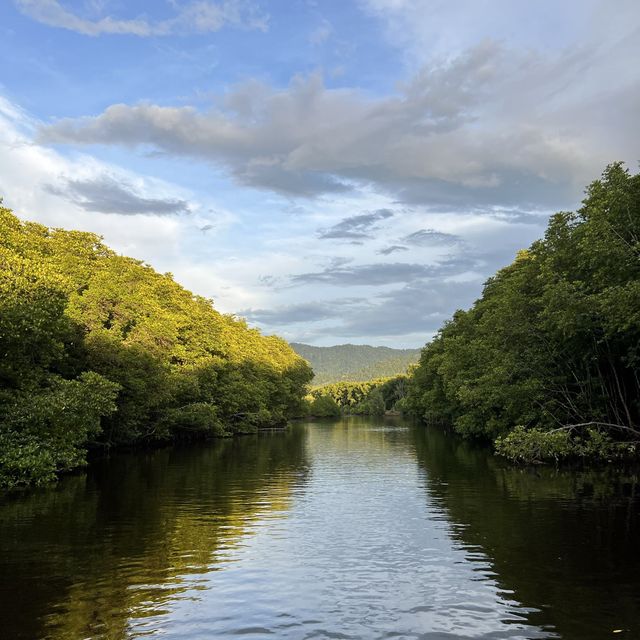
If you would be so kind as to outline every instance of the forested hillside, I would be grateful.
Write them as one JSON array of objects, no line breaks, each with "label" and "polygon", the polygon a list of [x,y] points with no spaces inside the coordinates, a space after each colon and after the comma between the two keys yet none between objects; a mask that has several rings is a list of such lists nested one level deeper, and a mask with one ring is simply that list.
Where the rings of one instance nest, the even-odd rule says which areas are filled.
[{"label": "forested hillside", "polygon": [[349,344],[326,347],[319,347],[298,343],[291,343],[292,348],[301,356],[310,363],[315,374],[313,384],[318,385],[342,381],[352,381],[356,382],[391,377],[405,372],[410,365],[416,363],[420,356],[420,349],[396,349],[385,347],[374,347],[366,345],[355,345]]},{"label": "forested hillside", "polygon": [[160,274],[139,261],[115,254],[94,234],[48,228],[38,224],[21,222],[10,210],[0,207],[0,487],[14,487],[51,480],[57,473],[84,464],[87,448],[253,431],[259,426],[279,423],[298,412],[312,374],[307,364],[282,340],[248,328],[244,322],[216,312],[210,300],[192,294],[174,281],[170,274]]},{"label": "forested hillside", "polygon": [[498,451],[515,460],[536,461],[588,456],[608,459],[634,453],[640,443],[640,175],[632,175],[619,164],[608,166],[601,179],[591,184],[579,211],[553,215],[544,237],[519,254],[513,263],[489,279],[480,298],[469,311],[458,311],[423,351],[409,387],[408,405],[427,422],[448,423],[465,436],[496,440]]}]

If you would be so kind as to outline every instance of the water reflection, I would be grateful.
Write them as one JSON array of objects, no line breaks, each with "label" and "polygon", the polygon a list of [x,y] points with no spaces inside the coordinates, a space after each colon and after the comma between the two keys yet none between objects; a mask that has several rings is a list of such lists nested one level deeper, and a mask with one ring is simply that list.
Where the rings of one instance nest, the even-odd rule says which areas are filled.
[{"label": "water reflection", "polygon": [[[431,498],[445,510],[449,519],[455,523],[454,536],[468,548],[480,549],[489,558],[500,584],[534,611],[528,616],[531,622],[554,630],[566,639],[586,640],[607,637],[640,638],[640,490],[637,473],[628,470],[606,469],[587,471],[558,470],[553,468],[521,469],[504,464],[481,448],[447,436],[440,430],[421,429],[412,430],[417,457],[428,478],[428,491]],[[612,636],[614,629],[623,631]]]},{"label": "water reflection", "polygon": [[306,433],[310,472],[304,492],[297,494],[286,517],[258,529],[234,555],[234,561],[222,570],[205,575],[199,602],[176,602],[170,612],[153,620],[155,628],[161,627],[165,638],[236,637],[263,638],[270,634],[280,638],[463,638],[524,638],[545,637],[549,634],[527,623],[528,611],[499,588],[484,556],[475,557],[453,541],[445,510],[427,500],[409,429],[354,419],[337,423],[300,426]]},{"label": "water reflection", "polygon": [[57,487],[35,492],[22,498],[9,500],[0,507],[0,608],[3,638],[37,639],[124,638],[138,634],[130,620],[138,619],[137,627],[147,628],[146,622],[168,611],[180,599],[196,600],[203,586],[203,574],[214,568],[223,568],[247,534],[287,512],[294,493],[302,489],[308,470],[302,432],[292,432],[216,442],[200,447],[175,448],[116,456],[91,468],[90,473],[64,479]]},{"label": "water reflection", "polygon": [[220,638],[413,638],[602,638],[618,627],[638,631],[639,586],[637,478],[630,476],[564,473],[544,469],[532,474],[502,466],[486,452],[434,431],[397,421],[350,419],[332,423],[298,424],[286,432],[145,453],[121,454],[92,468],[88,474],[67,478],[58,486],[0,504],[0,610],[4,639],[117,640],[150,636],[171,639]]}]

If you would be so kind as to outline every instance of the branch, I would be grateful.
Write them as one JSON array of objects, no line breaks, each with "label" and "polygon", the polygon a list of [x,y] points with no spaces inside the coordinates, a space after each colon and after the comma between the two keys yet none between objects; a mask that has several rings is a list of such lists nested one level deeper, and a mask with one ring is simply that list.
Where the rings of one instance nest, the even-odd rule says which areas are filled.
[{"label": "branch", "polygon": [[640,431],[630,427],[618,424],[604,422],[594,421],[589,422],[567,425],[551,430],[549,432],[557,432],[563,430],[570,430],[582,427],[591,426],[598,426],[611,427],[609,428],[630,432],[636,435],[640,436]]}]

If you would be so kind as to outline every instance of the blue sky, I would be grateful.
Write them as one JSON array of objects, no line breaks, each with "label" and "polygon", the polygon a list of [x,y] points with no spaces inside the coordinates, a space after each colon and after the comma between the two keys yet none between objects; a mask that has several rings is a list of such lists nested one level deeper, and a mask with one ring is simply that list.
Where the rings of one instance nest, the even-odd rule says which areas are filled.
[{"label": "blue sky", "polygon": [[640,138],[640,6],[636,0],[567,0],[560,2],[393,0],[8,0],[0,4],[0,193],[19,216],[48,224],[97,232],[116,250],[143,259],[196,292],[213,298],[218,309],[245,316],[251,324],[289,339],[324,345],[346,342],[407,346],[421,346],[456,308],[468,306],[480,293],[484,280],[543,232],[549,212],[578,207],[584,187],[611,161],[623,160],[636,171]]}]

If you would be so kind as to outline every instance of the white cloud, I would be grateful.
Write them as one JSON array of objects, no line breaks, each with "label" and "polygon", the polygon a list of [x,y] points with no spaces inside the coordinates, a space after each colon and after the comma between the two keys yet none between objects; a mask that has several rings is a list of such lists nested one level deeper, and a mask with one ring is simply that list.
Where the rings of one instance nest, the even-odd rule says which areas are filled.
[{"label": "white cloud", "polygon": [[[640,11],[628,0],[620,0],[614,13],[602,0],[530,3],[422,0],[362,0],[361,4],[384,25],[389,40],[404,50],[407,65],[393,93],[372,95],[357,87],[336,89],[325,86],[320,74],[294,78],[285,88],[250,80],[217,97],[211,111],[146,104],[115,104],[93,117],[59,120],[44,127],[7,102],[0,109],[0,188],[20,214],[49,224],[97,231],[117,250],[144,259],[194,291],[213,298],[222,312],[247,311],[254,323],[292,339],[329,343],[347,340],[406,345],[420,345],[455,308],[468,305],[479,293],[481,282],[542,233],[549,210],[577,206],[583,187],[614,159],[636,162],[640,139],[640,70],[630,62],[640,57]],[[226,190],[228,198],[238,196],[233,214],[209,202],[206,192],[193,192],[92,159],[46,148],[48,143],[119,145],[126,148],[196,159],[226,172],[237,185],[269,190],[271,194]],[[92,35],[107,33],[206,31],[246,21],[203,11],[205,6],[230,7],[231,3],[176,3],[172,4],[181,20],[168,27],[144,18],[116,20],[98,12],[91,15],[51,14],[41,20]],[[63,2],[32,2],[29,6],[63,8]],[[310,37],[321,43],[329,34],[321,29]],[[233,220],[233,234],[224,231]]]},{"label": "white cloud", "polygon": [[309,37],[310,43],[314,45],[320,45],[327,41],[333,32],[333,28],[330,22],[326,19],[322,19],[321,23],[312,31]]},{"label": "white cloud", "polygon": [[[120,145],[130,147],[150,147],[163,153],[199,158],[226,169],[239,183],[292,195],[312,196],[371,185],[404,201],[432,205],[458,207],[504,205],[562,207],[573,203],[586,183],[597,177],[607,163],[619,159],[634,162],[640,142],[640,131],[635,125],[640,104],[640,85],[616,74],[622,55],[640,57],[640,39],[590,51],[568,50],[549,55],[510,49],[491,41],[482,42],[454,58],[432,60],[400,86],[396,95],[374,98],[356,89],[328,89],[319,75],[294,78],[289,87],[279,90],[254,81],[233,88],[212,111],[202,112],[190,107],[167,107],[150,104],[114,104],[95,117],[59,120],[41,131],[42,140],[55,143]],[[640,77],[635,67],[629,73]]]},{"label": "white cloud", "polygon": [[434,55],[454,56],[483,39],[491,39],[521,50],[544,50],[557,52],[582,45],[588,50],[628,36],[638,29],[640,17],[637,0],[616,0],[615,7],[607,0],[538,0],[534,2],[515,2],[511,0],[457,0],[453,2],[442,0],[357,0],[364,12],[380,19],[380,25],[388,40],[406,53],[408,65],[420,64]]},{"label": "white cloud", "polygon": [[[47,225],[91,231],[104,236],[109,244],[118,251],[152,262],[160,258],[170,260],[180,254],[182,241],[191,228],[198,233],[196,225],[202,222],[206,208],[184,189],[150,177],[139,175],[99,161],[87,155],[79,155],[70,158],[32,142],[32,133],[38,123],[6,99],[0,98],[0,195],[4,196],[4,203],[21,216]],[[68,191],[71,181],[78,185],[107,185],[111,190],[111,201],[108,193],[93,192],[93,208],[90,201]],[[117,201],[112,200],[118,189],[130,199],[119,203],[123,206],[147,206],[142,215],[132,215],[135,211],[114,210]],[[181,207],[190,208],[193,213],[189,215],[154,215],[151,207],[155,203],[161,208],[176,207],[176,214]],[[222,214],[225,225],[229,220]],[[110,208],[109,214],[100,212]]]},{"label": "white cloud", "polygon": [[[514,211],[485,211],[455,215],[432,212],[422,207],[404,207],[371,189],[361,194],[300,202],[294,212],[277,211],[277,198],[265,214],[265,198],[258,199],[255,212],[238,211],[233,215],[175,185],[143,176],[83,155],[69,157],[30,141],[39,123],[7,101],[0,101],[0,192],[20,216],[50,225],[97,232],[117,251],[147,261],[161,272],[172,271],[177,281],[197,293],[213,298],[217,309],[229,313],[244,311],[267,332],[275,331],[289,338],[328,343],[339,340],[418,346],[455,308],[470,303],[484,278],[511,259],[517,248],[525,246],[541,232],[545,217]],[[352,246],[317,238],[324,230],[361,232],[362,245]],[[178,212],[163,211],[164,215],[136,214],[137,209],[161,204]],[[399,242],[406,251],[385,255],[379,251]],[[179,212],[184,201],[192,213]],[[348,290],[348,298],[335,297]],[[232,234],[225,228],[235,222]],[[537,226],[529,224],[531,218],[540,222]]]},{"label": "white cloud", "polygon": [[112,214],[129,215],[176,215],[190,212],[190,206],[186,200],[169,197],[149,197],[140,192],[125,179],[121,179],[106,172],[101,175],[80,179],[73,177],[65,178],[61,176],[59,180],[60,184],[43,185],[50,193],[64,197],[86,211]]},{"label": "white cloud", "polygon": [[226,25],[250,29],[267,30],[268,16],[260,12],[256,5],[246,0],[226,0],[219,2],[212,2],[208,0],[197,0],[184,4],[174,1],[176,12],[175,16],[169,19],[158,21],[149,20],[145,17],[122,19],[106,16],[92,19],[83,17],[66,8],[57,0],[14,0],[15,4],[24,14],[37,21],[48,26],[69,30],[86,36],[115,35],[128,35],[142,37],[189,33],[208,33],[218,31]]}]

